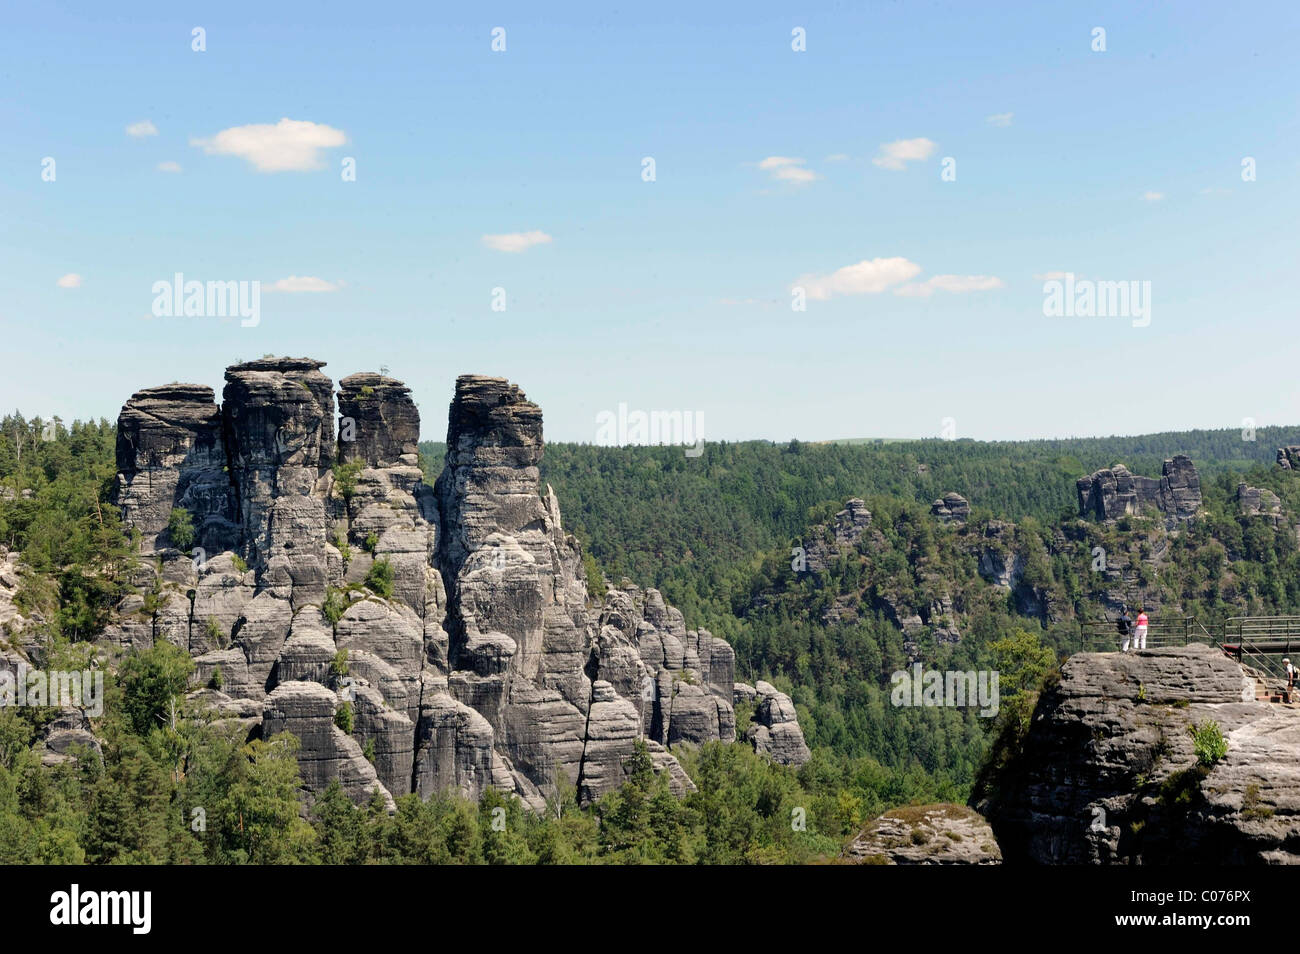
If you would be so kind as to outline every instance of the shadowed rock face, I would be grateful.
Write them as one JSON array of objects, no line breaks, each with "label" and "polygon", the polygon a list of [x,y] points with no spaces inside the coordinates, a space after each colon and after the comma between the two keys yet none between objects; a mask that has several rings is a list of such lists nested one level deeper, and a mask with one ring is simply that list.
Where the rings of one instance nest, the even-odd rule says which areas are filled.
[{"label": "shadowed rock face", "polygon": [[218,552],[238,544],[234,489],[226,469],[226,455],[221,433],[221,416],[210,387],[187,384],[174,384],[140,390],[124,406],[118,420],[116,451],[118,472],[116,495],[125,525],[138,531],[147,549],[169,545],[163,537],[173,507],[183,507],[191,513],[200,545],[211,552]]},{"label": "shadowed rock face", "polygon": [[403,463],[418,464],[419,415],[407,387],[395,379],[372,373],[360,373],[347,376],[340,381],[339,410],[341,422],[339,440],[339,459],[344,463],[360,459],[373,468]]},{"label": "shadowed rock face", "polygon": [[[514,792],[539,811],[560,772],[590,801],[622,783],[634,742],[645,739],[654,765],[680,794],[692,786],[666,745],[735,739],[733,651],[705,630],[691,630],[656,590],[610,589],[602,606],[590,600],[578,542],[563,530],[558,501],[537,477],[543,446],[541,410],[505,379],[473,375],[459,378],[449,412],[447,465],[432,489],[418,465],[419,412],[402,382],[366,372],[341,381],[339,442],[335,451],[332,384],[315,359],[267,358],[228,368],[223,407],[217,409],[210,389],[181,384],[140,392],[123,408],[119,441],[119,503],[128,522],[142,529],[142,550],[161,556],[161,572],[140,584],[160,587],[162,609],[145,619],[139,597],[130,598],[106,636],[125,646],[167,638],[196,656],[199,700],[221,717],[267,735],[284,730],[299,736],[304,783],[315,792],[337,777],[354,800],[454,789],[474,798],[489,786]],[[760,706],[754,745],[781,761],[798,763],[809,757],[789,699],[772,689]],[[213,547],[199,566],[158,537],[173,506],[191,507]]]},{"label": "shadowed rock face", "polygon": [[[1294,754],[1300,746],[1300,710],[1255,700],[1254,682],[1237,663],[1208,645],[1133,653],[1077,654],[1063,666],[1059,685],[1043,693],[1022,750],[1000,774],[981,782],[982,810],[989,818],[1007,862],[1045,863],[1240,864],[1300,862],[1300,772]],[[1213,719],[1227,740],[1227,755],[1211,768],[1198,768],[1191,728]]]},{"label": "shadowed rock face", "polygon": [[1101,470],[1078,480],[1076,484],[1080,516],[1094,515],[1098,520],[1112,520],[1125,515],[1135,515],[1154,510],[1165,514],[1167,527],[1171,529],[1179,522],[1193,517],[1201,509],[1202,501],[1199,477],[1190,459],[1185,455],[1177,455],[1163,464],[1161,478],[1157,479],[1134,475],[1123,465]]}]

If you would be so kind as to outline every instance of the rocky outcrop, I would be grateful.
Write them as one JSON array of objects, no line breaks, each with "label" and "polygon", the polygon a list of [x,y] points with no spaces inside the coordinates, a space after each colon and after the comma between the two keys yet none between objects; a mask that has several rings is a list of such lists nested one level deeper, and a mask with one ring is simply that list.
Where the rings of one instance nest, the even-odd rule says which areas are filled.
[{"label": "rocky outcrop", "polygon": [[1284,469],[1291,470],[1300,469],[1300,446],[1294,445],[1287,446],[1278,448],[1276,458],[1278,466]]},{"label": "rocky outcrop", "polygon": [[989,825],[979,814],[964,806],[949,804],[910,806],[886,812],[865,828],[846,848],[843,857],[848,862],[863,864],[897,865],[993,865],[1002,863],[1002,855]]},{"label": "rocky outcrop", "polygon": [[941,498],[936,500],[932,503],[930,513],[942,523],[962,525],[969,519],[970,511],[969,502],[960,494],[953,492],[948,492]]},{"label": "rocky outcrop", "polygon": [[760,680],[753,687],[737,682],[733,689],[735,701],[752,703],[754,707],[752,721],[745,736],[758,753],[769,756],[778,763],[797,766],[806,762],[812,757],[797,720],[797,715],[792,699],[768,683]]},{"label": "rocky outcrop", "polygon": [[[419,414],[406,386],[385,376],[363,372],[342,379],[336,442],[333,385],[313,358],[267,358],[230,367],[220,408],[207,388],[180,384],[138,392],[123,408],[119,431],[117,503],[146,555],[137,582],[143,594],[126,598],[105,637],[124,647],[168,639],[196,658],[194,699],[221,718],[268,737],[285,730],[298,737],[304,784],[313,793],[337,778],[356,801],[455,790],[474,798],[490,787],[513,792],[539,811],[561,774],[589,801],[620,785],[636,741],[646,740],[653,764],[679,794],[693,788],[667,746],[735,738],[733,649],[703,629],[692,630],[656,590],[625,584],[592,601],[578,543],[563,529],[556,494],[537,477],[543,449],[541,410],[505,379],[471,375],[459,378],[449,412],[447,464],[433,488],[424,483],[418,459]],[[764,709],[764,747],[794,763],[808,753],[787,696]],[[204,551],[180,553],[165,534],[169,516],[178,507],[190,512]],[[871,517],[850,501],[843,532],[847,541]]]},{"label": "rocky outcrop", "polygon": [[26,627],[28,621],[20,611],[16,603],[21,585],[19,571],[20,553],[0,548],[0,640],[16,643],[22,630]]},{"label": "rocky outcrop", "polygon": [[[1003,770],[980,781],[976,806],[988,816],[1007,861],[1046,863],[1238,864],[1300,863],[1300,769],[1293,756],[1300,743],[1300,710],[1255,700],[1255,683],[1239,664],[1211,646],[1192,646],[1130,653],[1077,654],[1063,666],[1060,681],[1041,696],[1026,739]],[[1226,756],[1213,765],[1198,765],[1192,729],[1216,723],[1227,742]]]},{"label": "rocky outcrop", "polygon": [[362,460],[372,467],[392,466],[401,463],[417,463],[420,419],[408,388],[402,382],[379,374],[361,373],[347,376],[340,381],[339,408],[340,419],[339,438],[339,459],[343,462]]},{"label": "rocky outcrop", "polygon": [[1281,499],[1269,489],[1249,487],[1244,481],[1238,484],[1235,498],[1239,513],[1244,516],[1259,516],[1269,520],[1276,525],[1281,522],[1282,516]]},{"label": "rocky outcrop", "polygon": [[1201,509],[1202,501],[1199,477],[1189,457],[1177,455],[1163,463],[1161,478],[1157,479],[1134,475],[1123,465],[1098,471],[1087,477],[1080,478],[1076,483],[1080,516],[1094,515],[1098,520],[1112,520],[1125,515],[1136,515],[1154,510],[1165,515],[1167,527],[1172,529],[1178,522],[1190,519]]},{"label": "rocky outcrop", "polygon": [[174,384],[140,390],[124,405],[118,419],[116,449],[118,471],[116,497],[124,525],[141,534],[143,548],[150,550],[173,544],[164,536],[172,510],[179,507],[189,511],[200,546],[212,553],[233,548],[239,544],[234,488],[227,470],[227,457],[222,435],[222,418],[211,387],[187,384]]},{"label": "rocky outcrop", "polygon": [[832,525],[815,527],[809,534],[810,538],[805,550],[806,569],[813,572],[825,572],[840,553],[858,545],[871,527],[872,517],[863,500],[851,497],[846,503],[844,509],[836,513]]}]

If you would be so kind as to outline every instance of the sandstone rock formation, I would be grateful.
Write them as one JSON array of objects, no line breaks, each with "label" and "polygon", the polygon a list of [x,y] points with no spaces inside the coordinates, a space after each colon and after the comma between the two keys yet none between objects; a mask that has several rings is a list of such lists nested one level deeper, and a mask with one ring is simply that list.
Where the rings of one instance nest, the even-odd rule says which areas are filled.
[{"label": "sandstone rock formation", "polygon": [[734,685],[734,698],[737,703],[742,701],[754,703],[753,721],[746,732],[746,738],[759,754],[769,755],[776,762],[789,765],[801,765],[809,760],[811,755],[802,732],[792,700],[769,683],[759,680],[754,688],[740,682]]},{"label": "sandstone rock formation", "polygon": [[[1300,766],[1293,756],[1300,744],[1300,710],[1256,700],[1255,683],[1242,667],[1213,646],[1193,646],[1133,653],[1077,654],[1063,666],[1059,684],[1043,693],[1022,749],[1003,770],[980,781],[977,806],[988,816],[1007,862],[1189,864],[1300,863]],[[1191,728],[1213,720],[1227,739],[1227,755],[1211,767],[1198,767]]]},{"label": "sandstone rock formation", "polygon": [[836,514],[832,525],[815,527],[810,533],[810,538],[805,549],[806,569],[813,572],[825,572],[841,552],[857,545],[871,527],[872,515],[862,499],[852,498],[845,503],[845,508]]},{"label": "sandstone rock formation", "polygon": [[1237,486],[1236,497],[1239,513],[1248,516],[1261,516],[1276,524],[1281,523],[1281,501],[1276,494],[1265,488],[1249,487],[1244,481]]},{"label": "sandstone rock formation", "polygon": [[[166,639],[187,649],[197,660],[194,699],[219,717],[268,736],[286,730],[298,736],[304,784],[316,792],[336,778],[355,801],[455,790],[474,798],[489,786],[513,792],[539,811],[561,774],[589,801],[619,785],[635,741],[645,739],[655,766],[679,793],[692,787],[667,746],[735,738],[734,655],[727,642],[695,629],[653,589],[611,588],[599,605],[589,595],[578,542],[563,530],[556,494],[537,477],[543,449],[541,410],[505,379],[468,375],[458,379],[449,412],[446,466],[433,488],[425,484],[418,460],[419,414],[404,384],[379,374],[353,374],[340,381],[336,440],[333,384],[313,358],[267,358],[230,367],[220,407],[207,387],[179,384],[139,391],[124,406],[119,424],[117,504],[147,556],[136,584],[153,598],[127,597],[106,637],[126,647]],[[781,761],[802,762],[808,753],[788,698],[773,691],[762,716],[763,748]],[[177,506],[191,512],[201,550],[182,554],[166,536],[168,517]],[[848,529],[870,519],[854,512]]]},{"label": "sandstone rock formation", "polygon": [[16,643],[20,633],[26,626],[27,620],[17,607],[16,601],[21,584],[19,575],[20,553],[0,548],[0,639]]},{"label": "sandstone rock formation", "polygon": [[844,850],[845,861],[863,864],[900,865],[1001,864],[1002,856],[990,827],[980,815],[965,806],[946,804],[908,806],[887,812],[873,821]]},{"label": "sandstone rock formation", "polygon": [[1300,469],[1300,446],[1292,445],[1278,448],[1276,458],[1278,466],[1284,469]]},{"label": "sandstone rock formation", "polygon": [[1076,483],[1080,516],[1094,515],[1098,520],[1112,520],[1125,515],[1136,515],[1146,511],[1155,510],[1165,515],[1167,527],[1171,528],[1195,515],[1202,505],[1199,477],[1189,457],[1177,455],[1163,463],[1161,479],[1133,475],[1124,465],[1100,470],[1087,477],[1080,478]]},{"label": "sandstone rock formation", "polygon": [[931,514],[942,522],[951,524],[962,525],[969,519],[970,509],[969,502],[961,495],[955,492],[948,492],[941,498],[934,501],[931,506]]}]

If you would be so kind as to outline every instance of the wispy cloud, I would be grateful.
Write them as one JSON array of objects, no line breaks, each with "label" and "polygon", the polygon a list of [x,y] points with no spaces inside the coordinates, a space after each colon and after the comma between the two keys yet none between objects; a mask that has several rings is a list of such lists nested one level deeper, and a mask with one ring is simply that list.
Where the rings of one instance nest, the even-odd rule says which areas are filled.
[{"label": "wispy cloud", "polygon": [[986,117],[986,122],[991,125],[1004,128],[1012,125],[1014,113],[1010,112],[993,114]]},{"label": "wispy cloud", "polygon": [[321,150],[340,146],[348,142],[345,132],[326,125],[283,118],[276,124],[253,124],[228,128],[208,138],[191,138],[190,145],[201,148],[208,154],[231,155],[247,160],[258,172],[310,171],[324,167]]},{"label": "wispy cloud", "polygon": [[879,153],[872,161],[876,166],[893,171],[900,171],[906,168],[906,163],[914,161],[922,161],[930,157],[937,147],[936,143],[925,137],[884,143],[880,146]]},{"label": "wispy cloud", "polygon": [[826,161],[831,162],[838,162],[847,161],[851,158],[848,154],[842,153],[834,153],[826,157]]},{"label": "wispy cloud", "polygon": [[1142,198],[1144,201],[1153,202],[1161,201],[1165,198],[1165,194],[1157,191],[1148,191],[1143,193]]},{"label": "wispy cloud", "polygon": [[1057,270],[1034,274],[1034,279],[1042,281],[1059,281],[1063,280],[1069,275],[1075,273]]},{"label": "wispy cloud", "polygon": [[331,282],[317,277],[305,276],[289,276],[266,285],[262,290],[272,292],[297,293],[320,293],[335,292],[343,286],[343,282]]},{"label": "wispy cloud", "polygon": [[821,177],[817,173],[805,167],[805,160],[801,158],[777,156],[770,156],[759,162],[758,168],[769,173],[773,179],[800,185],[807,184]]},{"label": "wispy cloud", "polygon": [[534,231],[497,234],[486,234],[482,236],[483,243],[488,247],[497,251],[512,253],[519,253],[539,244],[547,244],[553,241],[552,236],[539,229]]},{"label": "wispy cloud", "polygon": [[826,300],[836,296],[878,294],[913,278],[922,271],[920,266],[902,257],[870,259],[846,266],[826,275],[804,275],[795,282],[795,286],[804,288],[808,298],[815,300]]},{"label": "wispy cloud", "polygon": [[1005,287],[1004,282],[996,276],[942,274],[931,277],[923,282],[907,284],[895,290],[895,294],[904,297],[928,297],[936,291],[941,291],[958,294],[996,289]]},{"label": "wispy cloud", "polygon": [[68,273],[59,278],[56,283],[58,287],[68,289],[73,289],[81,287],[83,281],[82,276],[76,273]]},{"label": "wispy cloud", "polygon": [[140,138],[158,135],[158,130],[152,122],[147,119],[127,125],[125,128],[126,133],[133,138]]},{"label": "wispy cloud", "polygon": [[156,167],[158,171],[169,173],[179,173],[183,170],[180,164],[174,161],[164,161],[159,163]]}]

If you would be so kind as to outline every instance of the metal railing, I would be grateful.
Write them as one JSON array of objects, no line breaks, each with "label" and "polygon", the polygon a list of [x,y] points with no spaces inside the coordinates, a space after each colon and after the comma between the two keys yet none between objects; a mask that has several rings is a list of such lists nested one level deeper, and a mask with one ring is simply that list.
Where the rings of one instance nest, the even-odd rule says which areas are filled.
[{"label": "metal railing", "polygon": [[[1192,642],[1213,644],[1217,641],[1194,616],[1153,617],[1149,622],[1146,640],[1147,648],[1187,645]],[[1117,622],[1112,619],[1080,622],[1081,634],[1085,651],[1114,651],[1121,647],[1123,639],[1117,628]]]},{"label": "metal railing", "polygon": [[1257,669],[1280,679],[1285,679],[1285,668],[1280,660],[1290,656],[1293,651],[1300,652],[1300,616],[1283,616],[1279,617],[1234,617],[1225,621],[1222,645],[1225,651],[1231,653],[1240,662],[1248,662]]},{"label": "metal railing", "polygon": [[[1146,648],[1177,646],[1199,643],[1217,646],[1244,664],[1248,664],[1267,675],[1285,681],[1285,669],[1280,660],[1294,653],[1300,654],[1300,616],[1259,617],[1245,616],[1229,618],[1213,631],[1193,616],[1154,617],[1149,622]],[[1086,651],[1113,651],[1121,647],[1123,639],[1114,620],[1081,621],[1082,648]]]}]

